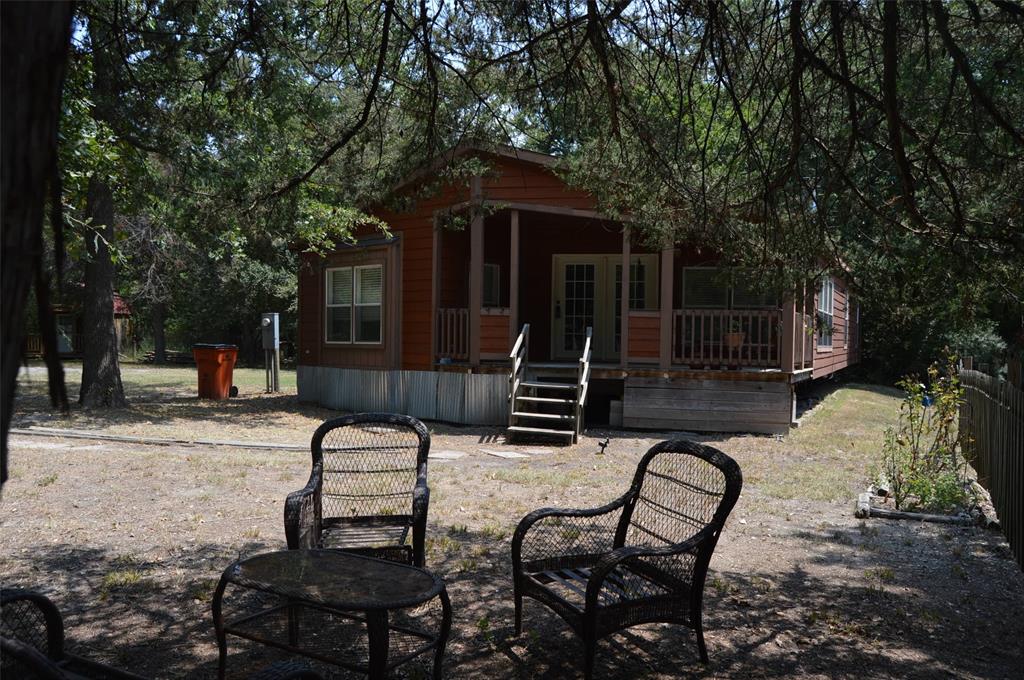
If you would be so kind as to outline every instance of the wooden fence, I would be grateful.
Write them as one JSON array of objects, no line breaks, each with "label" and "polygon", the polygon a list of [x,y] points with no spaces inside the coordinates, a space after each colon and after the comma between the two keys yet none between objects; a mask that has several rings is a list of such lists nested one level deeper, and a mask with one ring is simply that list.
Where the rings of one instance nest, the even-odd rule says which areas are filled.
[{"label": "wooden fence", "polygon": [[965,389],[965,402],[960,411],[960,428],[970,437],[964,451],[978,473],[979,481],[990,493],[1003,531],[1019,564],[1024,569],[1024,391],[1007,382],[974,370],[961,370],[960,377]]}]

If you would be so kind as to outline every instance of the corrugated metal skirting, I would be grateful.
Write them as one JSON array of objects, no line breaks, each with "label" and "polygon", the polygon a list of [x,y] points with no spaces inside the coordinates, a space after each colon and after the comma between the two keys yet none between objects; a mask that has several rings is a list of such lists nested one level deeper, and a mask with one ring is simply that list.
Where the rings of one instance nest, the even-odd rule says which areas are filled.
[{"label": "corrugated metal skirting", "polygon": [[502,425],[508,422],[507,376],[500,374],[479,374],[423,371],[354,369],[300,365],[297,370],[298,394],[301,402],[318,404],[328,408],[355,412],[382,411],[407,414],[426,420],[437,420],[463,424]]}]

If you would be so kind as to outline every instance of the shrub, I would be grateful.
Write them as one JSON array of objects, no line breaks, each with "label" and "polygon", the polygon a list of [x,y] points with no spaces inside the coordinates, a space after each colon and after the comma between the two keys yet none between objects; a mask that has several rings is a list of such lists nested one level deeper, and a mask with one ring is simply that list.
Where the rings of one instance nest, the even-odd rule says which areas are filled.
[{"label": "shrub", "polygon": [[995,369],[1003,362],[1003,357],[1008,345],[998,333],[995,320],[981,320],[971,326],[954,331],[948,332],[944,338],[946,345],[956,350],[963,356],[970,356],[974,358],[975,365],[985,364]]},{"label": "shrub", "polygon": [[963,456],[961,435],[957,426],[960,407],[964,400],[964,390],[958,377],[955,357],[950,357],[944,367],[934,364],[928,368],[928,388],[913,376],[906,377],[897,384],[907,393],[901,405],[897,427],[887,429],[882,454],[881,468],[891,488],[897,509],[907,508],[946,512],[964,506],[969,499],[968,488],[967,463]]}]

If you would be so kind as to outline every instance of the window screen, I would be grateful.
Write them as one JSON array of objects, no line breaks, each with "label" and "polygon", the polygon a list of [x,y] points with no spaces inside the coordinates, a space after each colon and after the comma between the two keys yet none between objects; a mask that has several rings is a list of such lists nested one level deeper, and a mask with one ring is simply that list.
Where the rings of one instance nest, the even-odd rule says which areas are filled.
[{"label": "window screen", "polygon": [[683,273],[684,303],[685,308],[713,308],[726,309],[729,304],[729,286],[726,278],[721,270],[717,268],[686,268]]},{"label": "window screen", "polygon": [[501,306],[500,299],[500,265],[496,264],[484,264],[483,269],[483,295],[482,304],[486,307],[497,307]]},{"label": "window screen", "polygon": [[326,342],[351,342],[352,338],[352,267],[327,270],[326,333]]}]

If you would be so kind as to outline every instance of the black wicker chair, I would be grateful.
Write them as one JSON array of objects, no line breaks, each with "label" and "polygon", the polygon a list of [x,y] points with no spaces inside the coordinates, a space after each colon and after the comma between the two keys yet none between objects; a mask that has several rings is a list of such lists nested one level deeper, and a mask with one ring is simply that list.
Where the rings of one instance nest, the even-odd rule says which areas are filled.
[{"label": "black wicker chair", "polygon": [[64,648],[64,625],[59,609],[46,597],[34,591],[6,588],[0,595],[0,678],[38,678],[42,679],[93,678],[119,680],[142,680],[139,676],[104,665],[66,652]]},{"label": "black wicker chair", "polygon": [[[424,546],[429,495],[426,477],[430,438],[428,431],[419,420],[405,415],[367,413],[346,416],[324,422],[312,437],[312,473],[304,489],[288,495],[285,506],[285,531],[289,549],[338,548],[422,567],[424,563]],[[407,543],[411,532],[412,544]]]},{"label": "black wicker chair", "polygon": [[702,626],[702,596],[708,565],[723,526],[740,493],[743,479],[737,463],[714,448],[683,440],[657,443],[640,461],[631,486],[625,495],[605,506],[589,510],[540,509],[524,517],[513,535],[512,548],[516,635],[522,630],[522,598],[527,595],[553,608],[585,641],[585,677],[592,676],[597,641],[614,632],[640,623],[661,622],[682,624],[694,629],[701,660],[708,661]]}]

